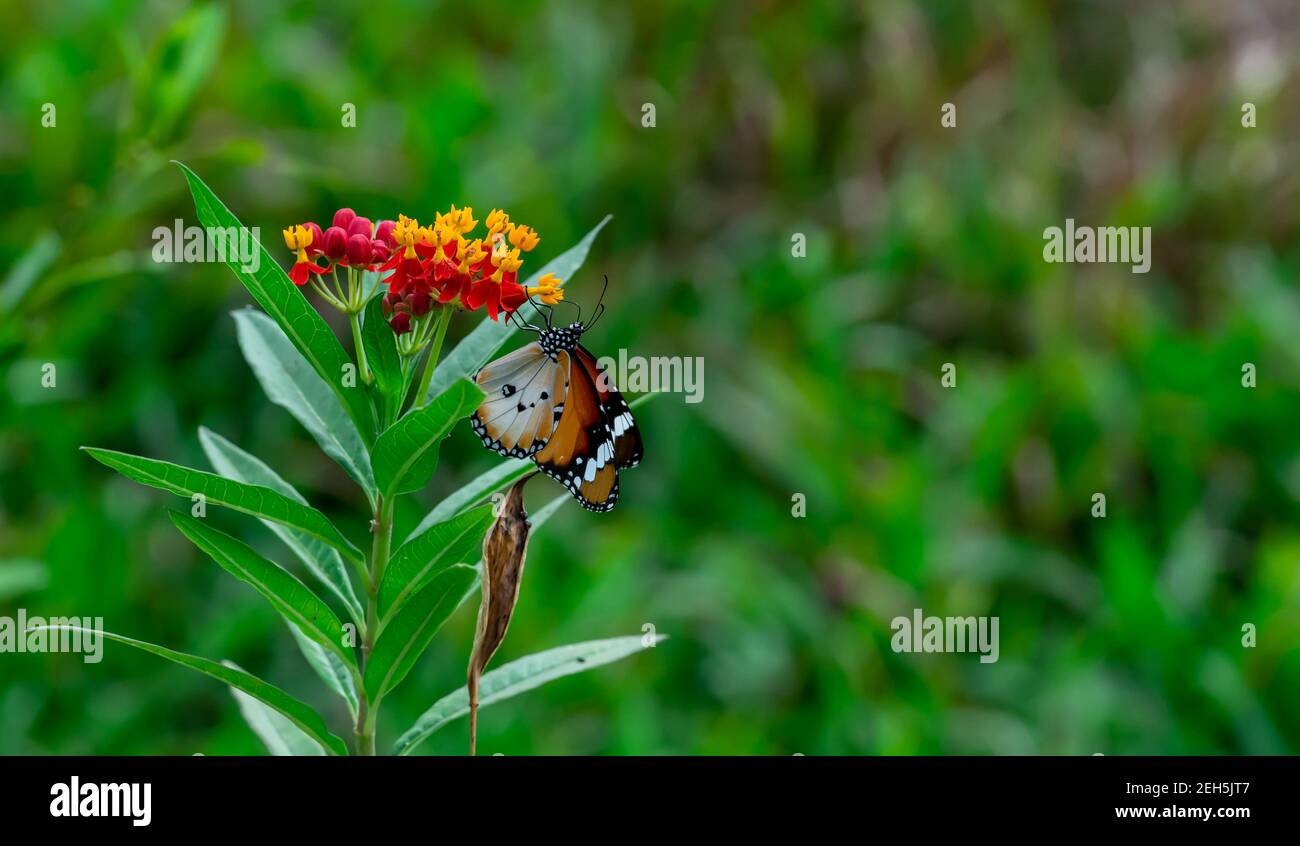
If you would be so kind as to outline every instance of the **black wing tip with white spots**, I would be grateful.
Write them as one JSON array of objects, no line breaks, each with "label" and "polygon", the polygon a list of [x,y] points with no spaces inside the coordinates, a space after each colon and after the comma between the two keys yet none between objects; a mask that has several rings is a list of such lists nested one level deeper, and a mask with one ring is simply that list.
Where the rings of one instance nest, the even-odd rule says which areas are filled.
[{"label": "black wing tip with white spots", "polygon": [[568,472],[561,472],[550,466],[538,464],[539,470],[545,475],[561,484],[570,495],[586,510],[598,513],[610,512],[615,506],[619,498],[619,482],[616,476],[608,497],[603,502],[594,502],[581,494],[581,477]]}]

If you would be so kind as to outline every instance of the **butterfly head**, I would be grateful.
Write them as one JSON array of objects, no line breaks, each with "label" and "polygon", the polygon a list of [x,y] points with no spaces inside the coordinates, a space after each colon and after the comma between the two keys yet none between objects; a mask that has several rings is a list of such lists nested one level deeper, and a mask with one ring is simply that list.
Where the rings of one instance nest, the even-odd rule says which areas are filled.
[{"label": "butterfly head", "polygon": [[586,327],[580,322],[576,322],[564,327],[555,327],[546,329],[539,334],[538,342],[545,354],[553,356],[558,351],[571,351],[577,346]]}]

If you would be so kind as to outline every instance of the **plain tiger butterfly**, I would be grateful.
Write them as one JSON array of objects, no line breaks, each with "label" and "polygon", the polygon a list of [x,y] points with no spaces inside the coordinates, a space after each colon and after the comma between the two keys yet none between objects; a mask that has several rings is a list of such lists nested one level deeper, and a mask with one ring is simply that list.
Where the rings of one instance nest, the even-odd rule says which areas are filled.
[{"label": "plain tiger butterfly", "polygon": [[[549,310],[545,329],[521,322],[520,327],[537,333],[537,340],[482,367],[475,380],[486,396],[469,420],[485,447],[507,457],[532,459],[542,473],[556,480],[589,511],[610,511],[619,500],[619,471],[636,466],[643,457],[643,441],[627,402],[579,339],[591,327],[579,321],[563,327],[551,325]],[[598,303],[591,325],[603,312],[603,303]]]}]

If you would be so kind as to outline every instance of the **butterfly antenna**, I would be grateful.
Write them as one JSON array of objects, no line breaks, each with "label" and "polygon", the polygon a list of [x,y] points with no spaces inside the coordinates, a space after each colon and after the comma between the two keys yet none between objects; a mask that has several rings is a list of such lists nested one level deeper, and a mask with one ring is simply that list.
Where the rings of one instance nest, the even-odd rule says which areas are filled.
[{"label": "butterfly antenna", "polygon": [[576,301],[566,300],[559,300],[559,302],[563,304],[569,305],[577,308],[577,313],[576,322],[581,323],[582,321],[582,309],[581,304]]},{"label": "butterfly antenna", "polygon": [[552,307],[540,304],[531,298],[528,301],[537,313],[545,318],[546,327],[548,330],[552,328]]},{"label": "butterfly antenna", "polygon": [[514,325],[520,329],[534,332],[540,334],[542,330],[523,319],[516,311],[509,313],[509,318]]},{"label": "butterfly antenna", "polygon": [[603,299],[608,288],[609,282],[608,276],[605,274],[603,288],[595,308],[593,312],[593,316],[590,324],[585,328],[589,329],[596,324],[605,311],[605,307],[603,303]]}]

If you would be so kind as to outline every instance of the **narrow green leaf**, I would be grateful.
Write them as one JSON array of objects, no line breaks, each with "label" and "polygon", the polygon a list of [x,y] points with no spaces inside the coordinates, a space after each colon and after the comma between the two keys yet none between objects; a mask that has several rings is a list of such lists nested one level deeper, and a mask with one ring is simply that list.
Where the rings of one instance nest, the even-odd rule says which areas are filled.
[{"label": "narrow green leaf", "polygon": [[385,420],[395,417],[406,387],[401,365],[401,360],[396,347],[396,336],[384,318],[382,310],[382,297],[374,297],[363,311],[362,341],[369,366],[375,377],[376,385],[384,402],[387,413]]},{"label": "narrow green leaf", "polygon": [[38,561],[23,559],[0,560],[0,601],[44,588],[48,582],[48,573],[44,564]]},{"label": "narrow green leaf", "polygon": [[452,427],[463,421],[483,399],[483,393],[471,382],[462,379],[430,403],[409,413],[384,432],[377,440],[372,455],[372,463],[381,494],[386,499],[425,487],[437,467],[439,443],[450,433]]},{"label": "narrow green leaf", "polygon": [[363,301],[368,303],[379,291],[379,287],[381,280],[381,275],[384,280],[393,274],[391,270],[382,274],[380,272],[367,270],[362,273],[362,281]]},{"label": "narrow green leaf", "polygon": [[[484,674],[479,683],[479,708],[520,694],[553,680],[611,663],[655,645],[665,639],[665,635],[657,635],[647,643],[648,636],[635,635],[586,642],[559,647],[516,660]],[[393,752],[399,755],[409,754],[419,743],[446,724],[469,713],[468,690],[462,687],[439,700],[419,718],[415,724],[396,741]]]},{"label": "narrow green leaf", "polygon": [[308,663],[317,674],[327,685],[344,699],[348,706],[351,716],[355,719],[358,707],[358,696],[352,671],[336,653],[327,650],[300,630],[297,626],[286,620],[286,624]]},{"label": "narrow green leaf", "polygon": [[553,514],[561,507],[572,499],[567,493],[555,497],[545,505],[534,513],[528,515],[528,521],[533,532],[534,532],[548,521]]},{"label": "narrow green leaf", "polygon": [[373,507],[376,488],[367,450],[358,431],[338,397],[302,357],[276,323],[264,314],[250,308],[231,312],[236,324],[239,344],[246,360],[270,400],[284,408],[304,426],[328,456],[333,459],[360,485]]},{"label": "narrow green leaf", "polygon": [[[364,610],[356,595],[346,567],[339,553],[328,545],[303,531],[264,518],[264,523],[297,555],[311,573],[334,592],[344,603],[355,622],[359,624],[364,617]],[[216,433],[201,426],[198,431],[200,443],[213,467],[221,476],[236,481],[270,488],[305,506],[307,502],[304,497],[263,462]]]},{"label": "narrow green leaf", "polygon": [[409,539],[394,553],[387,566],[378,597],[378,610],[381,628],[393,614],[398,613],[409,598],[417,593],[442,570],[454,564],[472,564],[481,558],[483,537],[493,518],[492,507],[487,505],[433,526]]},{"label": "narrow green leaf", "polygon": [[340,533],[320,511],[297,502],[270,488],[233,481],[217,475],[165,462],[110,450],[88,447],[81,448],[97,460],[134,481],[188,498],[197,493],[203,495],[208,503],[220,505],[300,529],[339,550],[351,561],[364,561],[364,555]]},{"label": "narrow green leaf", "polygon": [[[228,254],[226,262],[262,309],[278,324],[288,338],[322,379],[338,396],[366,443],[370,443],[374,434],[373,414],[364,391],[359,387],[345,387],[343,383],[345,368],[355,366],[329,326],[292,282],[264,246],[260,244],[256,271],[245,270],[238,256]],[[237,231],[243,226],[238,219],[197,175],[181,162],[175,162],[185,175],[194,200],[199,221],[205,226]]]},{"label": "narrow green leaf", "polygon": [[[471,377],[519,330],[507,320],[494,321],[484,319],[439,363],[432,377],[427,397],[439,395],[459,379]],[[547,273],[552,273],[567,283],[585,261],[596,236],[613,217],[608,215],[575,245],[543,266],[523,284],[527,286],[535,285],[537,280]]]},{"label": "narrow green leaf", "polygon": [[[253,731],[263,742],[272,756],[323,756],[325,752],[321,745],[296,726],[293,722],[259,700],[232,686],[231,691],[245,720]],[[237,670],[241,670],[234,662],[222,661],[224,666]]]},{"label": "narrow green leaf", "polygon": [[364,687],[372,708],[407,675],[445,620],[452,614],[475,579],[475,567],[454,564],[438,573],[425,588],[414,595],[392,619],[379,636],[366,663],[364,678]]},{"label": "narrow green leaf", "polygon": [[347,662],[355,665],[355,656],[343,647],[344,637],[342,623],[330,608],[305,585],[294,576],[270,561],[239,540],[208,525],[203,521],[175,511],[169,511],[169,516],[176,527],[199,548],[230,573],[251,586],[272,604],[275,610],[314,640],[337,654]]},{"label": "narrow green leaf", "polygon": [[226,24],[227,11],[221,4],[205,4],[193,8],[175,20],[154,51],[151,71],[144,79],[148,84],[137,110],[146,121],[146,134],[159,143],[168,140],[202,85],[217,64]]},{"label": "narrow green leaf", "polygon": [[30,244],[19,259],[13,264],[0,285],[0,313],[12,314],[27,293],[37,281],[42,279],[47,269],[53,264],[62,251],[62,242],[55,231],[45,231],[30,240]]},{"label": "narrow green leaf", "polygon": [[538,470],[532,461],[521,459],[506,459],[480,475],[445,498],[429,512],[412,532],[411,537],[418,535],[434,525],[452,518],[469,507],[488,498],[491,494],[508,486],[529,473]]},{"label": "narrow green leaf", "polygon": [[246,672],[200,657],[176,651],[154,644],[105,631],[101,632],[76,626],[61,625],[36,627],[32,629],[79,631],[85,634],[104,637],[136,648],[205,674],[246,693],[283,715],[331,754],[347,755],[347,747],[341,739],[329,732],[322,718],[308,706],[278,688]]}]

